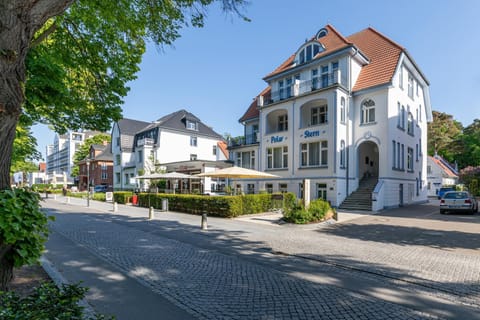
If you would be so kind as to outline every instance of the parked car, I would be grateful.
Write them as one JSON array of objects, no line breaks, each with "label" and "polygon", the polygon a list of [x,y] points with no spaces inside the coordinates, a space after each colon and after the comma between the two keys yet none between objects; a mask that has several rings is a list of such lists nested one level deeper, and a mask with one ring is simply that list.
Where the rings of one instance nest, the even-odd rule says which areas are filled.
[{"label": "parked car", "polygon": [[106,185],[96,185],[94,188],[94,192],[107,192],[108,190],[108,186]]},{"label": "parked car", "polygon": [[447,211],[452,212],[465,212],[473,214],[478,211],[478,203],[475,197],[470,194],[469,192],[465,191],[449,191],[444,194],[440,202],[440,213],[443,214],[447,212]]},{"label": "parked car", "polygon": [[455,188],[453,187],[441,187],[438,192],[438,199],[441,199],[444,195],[447,192],[451,191],[455,191]]}]

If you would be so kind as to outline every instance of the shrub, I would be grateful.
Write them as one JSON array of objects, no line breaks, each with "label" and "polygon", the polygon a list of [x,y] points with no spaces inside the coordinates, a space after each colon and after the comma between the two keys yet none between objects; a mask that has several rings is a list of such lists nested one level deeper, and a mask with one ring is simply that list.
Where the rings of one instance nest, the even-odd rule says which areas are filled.
[{"label": "shrub", "polygon": [[[36,288],[32,294],[24,298],[20,298],[15,292],[4,292],[0,291],[0,319],[23,319],[40,320],[47,319],[70,320],[93,319],[107,319],[102,315],[97,315],[93,318],[87,318],[83,316],[83,308],[78,303],[85,295],[88,289],[80,286],[78,284],[70,285],[63,285],[59,288],[52,283],[45,283]],[[113,320],[113,317],[108,318]]]},{"label": "shrub", "polygon": [[316,199],[311,202],[307,210],[301,205],[294,205],[291,209],[286,211],[284,215],[284,220],[288,222],[299,224],[303,224],[307,223],[318,222],[326,220],[332,217],[333,212],[329,204],[325,201],[321,199]]},{"label": "shrub", "polygon": [[114,202],[116,202],[119,204],[124,204],[129,203],[132,196],[133,196],[133,192],[129,191],[121,191],[117,192],[114,192],[113,198],[114,196]]}]

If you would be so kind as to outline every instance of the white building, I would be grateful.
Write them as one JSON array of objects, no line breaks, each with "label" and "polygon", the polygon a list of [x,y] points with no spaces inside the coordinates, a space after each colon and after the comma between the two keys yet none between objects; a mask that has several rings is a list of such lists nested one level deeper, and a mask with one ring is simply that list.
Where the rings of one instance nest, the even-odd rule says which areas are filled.
[{"label": "white building", "polygon": [[71,171],[73,166],[74,154],[78,150],[85,140],[99,133],[100,132],[88,131],[82,132],[69,132],[64,135],[55,134],[54,145],[48,145],[46,149],[46,172],[47,176],[46,179],[48,183],[65,183],[65,181],[69,184],[73,184],[73,179],[71,176]]},{"label": "white building", "polygon": [[428,155],[427,166],[427,188],[429,197],[436,197],[440,188],[443,186],[452,186],[457,184],[459,179],[457,170],[440,156],[435,155],[433,157]]},{"label": "white building", "polygon": [[[193,174],[186,162],[198,163],[203,161],[207,165],[213,165],[217,161],[221,163],[228,159],[228,152],[223,138],[210,127],[201,122],[197,117],[185,110],[180,110],[150,123],[126,119],[121,120],[113,125],[112,136],[112,152],[114,156],[114,186],[115,190],[124,189],[133,189],[137,186],[133,176],[152,173],[161,168],[166,169],[175,167],[170,164],[182,162],[182,172]],[[206,180],[205,185],[210,186],[211,182]],[[210,191],[208,186],[201,192]],[[201,167],[196,173],[200,173]]]},{"label": "white building", "polygon": [[255,99],[240,120],[246,130],[244,140],[230,145],[231,158],[239,166],[265,171],[281,177],[270,181],[244,181],[243,187],[246,192],[269,191],[291,191],[303,197],[303,179],[310,179],[310,199],[323,198],[331,202],[332,206],[354,209],[375,210],[426,201],[427,197],[426,178],[426,162],[427,122],[432,119],[429,92],[429,83],[407,51],[371,27],[347,37],[342,35],[329,24],[308,41],[301,44],[296,52],[264,78],[268,85]]}]

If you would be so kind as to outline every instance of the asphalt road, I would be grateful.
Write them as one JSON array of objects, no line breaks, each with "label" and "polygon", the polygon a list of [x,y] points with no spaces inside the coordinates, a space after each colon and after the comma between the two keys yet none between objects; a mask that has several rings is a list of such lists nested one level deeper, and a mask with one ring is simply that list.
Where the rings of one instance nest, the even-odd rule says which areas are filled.
[{"label": "asphalt road", "polygon": [[91,289],[88,298],[89,303],[99,312],[116,315],[118,319],[423,319],[435,318],[456,319],[480,319],[480,216],[440,215],[435,203],[397,209],[340,223],[299,226],[278,223],[274,215],[257,216],[239,219],[209,219],[208,231],[201,231],[199,216],[174,213],[156,213],[154,220],[148,220],[147,209],[122,206],[114,213],[111,205],[91,201],[91,207],[86,209],[84,201],[74,199],[68,204],[61,198],[57,201],[50,199],[43,205],[56,217],[45,256],[72,283],[81,280]]}]

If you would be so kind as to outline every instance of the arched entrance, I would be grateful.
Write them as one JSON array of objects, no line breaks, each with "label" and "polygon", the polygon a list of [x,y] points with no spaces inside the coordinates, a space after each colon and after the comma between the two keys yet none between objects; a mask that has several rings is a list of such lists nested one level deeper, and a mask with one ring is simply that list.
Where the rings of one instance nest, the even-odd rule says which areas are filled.
[{"label": "arched entrance", "polygon": [[378,177],[379,171],[379,149],[376,143],[369,141],[365,141],[359,145],[358,150],[358,177],[360,180],[365,177]]}]

